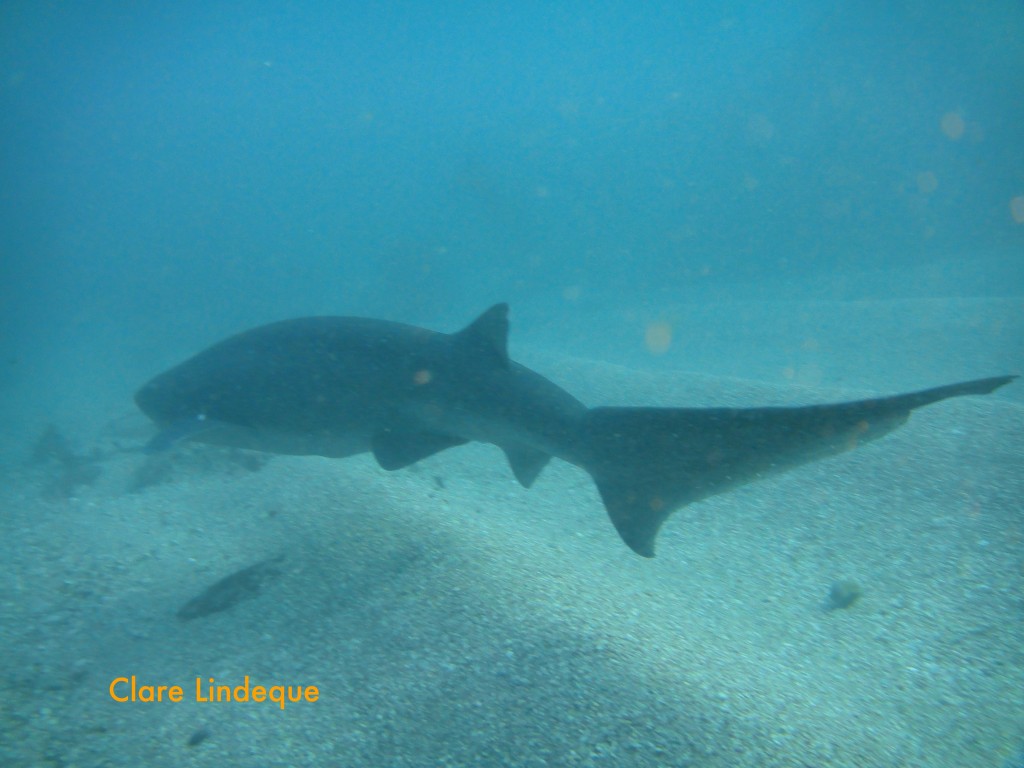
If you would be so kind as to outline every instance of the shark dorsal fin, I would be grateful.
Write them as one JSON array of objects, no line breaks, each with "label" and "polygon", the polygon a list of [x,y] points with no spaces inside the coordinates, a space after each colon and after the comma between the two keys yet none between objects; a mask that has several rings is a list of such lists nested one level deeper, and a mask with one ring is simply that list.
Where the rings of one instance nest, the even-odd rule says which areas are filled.
[{"label": "shark dorsal fin", "polygon": [[471,353],[476,360],[483,361],[505,368],[509,368],[509,360],[507,348],[507,341],[509,329],[508,304],[500,303],[491,307],[464,329],[455,334],[457,341],[461,348]]}]

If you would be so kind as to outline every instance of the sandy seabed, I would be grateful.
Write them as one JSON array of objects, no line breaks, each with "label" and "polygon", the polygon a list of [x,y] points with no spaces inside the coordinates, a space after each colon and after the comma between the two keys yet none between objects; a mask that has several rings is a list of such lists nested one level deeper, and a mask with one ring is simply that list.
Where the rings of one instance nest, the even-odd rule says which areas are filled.
[{"label": "sandy seabed", "polygon": [[[117,451],[145,439],[142,417],[118,417],[94,439],[101,474],[91,482],[63,487],[49,464],[9,465],[0,489],[0,763],[9,766],[353,765],[380,766],[1020,766],[1024,721],[1024,404],[1000,395],[943,402],[920,411],[898,432],[872,445],[685,508],[665,525],[654,561],[636,557],[619,540],[587,475],[554,461],[529,492],[517,486],[499,450],[479,444],[447,451],[403,472],[385,473],[366,456],[345,460],[275,457],[264,463],[238,452],[193,445],[154,470],[139,453]],[[819,402],[871,394],[675,372],[641,372],[604,363],[541,354],[522,360],[593,404],[747,405]],[[279,575],[230,609],[186,622],[175,617],[181,606],[233,571],[283,555]],[[246,677],[260,685],[316,685],[320,699],[284,707],[250,702],[195,702],[195,678],[236,686]],[[113,702],[108,692],[112,679],[135,675],[141,684],[183,686],[181,703]],[[831,584],[844,579],[857,582],[863,595],[848,609],[825,610]],[[1008,365],[976,375],[1018,372]]]}]

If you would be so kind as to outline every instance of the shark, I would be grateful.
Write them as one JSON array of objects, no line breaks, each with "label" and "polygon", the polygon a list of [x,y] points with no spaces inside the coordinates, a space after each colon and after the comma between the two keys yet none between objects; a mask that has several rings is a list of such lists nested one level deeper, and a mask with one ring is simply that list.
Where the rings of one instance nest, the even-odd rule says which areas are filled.
[{"label": "shark", "polygon": [[458,332],[446,333],[380,319],[328,316],[288,319],[248,330],[221,341],[145,383],[135,394],[136,405],[160,428],[146,450],[161,451],[188,440],[282,454],[342,458],[370,451],[383,470],[399,470],[440,452],[476,440],[502,449],[517,481],[529,489],[553,456],[583,469],[593,478],[608,514],[621,539],[637,554],[653,558],[658,531],[674,511],[699,500],[880,438],[904,423],[913,410],[953,397],[988,394],[1017,378],[1011,375],[972,380],[906,393],[847,402],[789,407],[708,408],[588,406],[550,380],[508,357],[509,306],[500,302]]}]

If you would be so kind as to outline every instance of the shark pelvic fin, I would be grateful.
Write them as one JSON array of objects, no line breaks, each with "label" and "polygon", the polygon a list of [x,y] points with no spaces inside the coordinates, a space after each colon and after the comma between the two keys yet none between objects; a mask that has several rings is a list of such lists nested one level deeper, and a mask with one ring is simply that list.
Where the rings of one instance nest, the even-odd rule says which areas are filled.
[{"label": "shark pelvic fin", "polygon": [[502,446],[515,477],[523,487],[530,488],[550,459],[550,455],[540,450],[522,445]]}]

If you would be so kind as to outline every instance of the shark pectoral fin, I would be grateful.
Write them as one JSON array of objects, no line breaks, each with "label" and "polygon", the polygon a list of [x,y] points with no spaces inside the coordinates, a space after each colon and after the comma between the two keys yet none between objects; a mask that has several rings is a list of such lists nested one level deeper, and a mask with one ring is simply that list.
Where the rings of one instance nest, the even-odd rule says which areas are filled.
[{"label": "shark pectoral fin", "polygon": [[516,479],[526,488],[530,488],[550,459],[550,455],[537,449],[520,445],[511,445],[509,446],[502,446]]},{"label": "shark pectoral fin", "polygon": [[391,471],[404,468],[445,449],[465,444],[467,440],[439,433],[401,429],[387,429],[374,435],[372,439],[372,451],[378,463],[383,469]]},{"label": "shark pectoral fin", "polygon": [[219,422],[208,419],[202,413],[176,421],[162,429],[143,448],[143,453],[150,454],[161,453],[186,440],[192,439],[218,426]]}]

